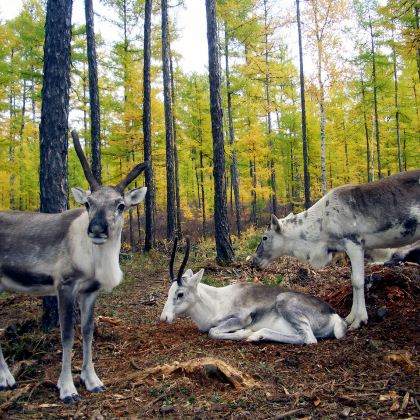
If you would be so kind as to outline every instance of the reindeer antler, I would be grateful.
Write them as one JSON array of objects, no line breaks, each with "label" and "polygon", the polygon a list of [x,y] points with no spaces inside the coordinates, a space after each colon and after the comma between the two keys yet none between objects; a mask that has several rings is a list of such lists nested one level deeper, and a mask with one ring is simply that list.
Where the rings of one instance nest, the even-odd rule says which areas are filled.
[{"label": "reindeer antler", "polygon": [[80,144],[79,138],[78,134],[76,130],[72,130],[71,133],[76,153],[82,166],[85,176],[90,186],[92,192],[99,189],[101,185],[99,183],[94,176],[91,170]]},{"label": "reindeer antler", "polygon": [[190,247],[190,238],[191,237],[187,236],[185,237],[186,241],[186,248],[184,257],[181,265],[177,275],[176,278],[174,275],[173,268],[175,257],[177,246],[177,238],[175,238],[173,247],[171,255],[169,270],[170,278],[172,282],[177,281],[178,285],[182,286],[182,276],[189,257]]},{"label": "reindeer antler", "polygon": [[149,166],[150,162],[150,160],[148,160],[143,163],[140,163],[135,166],[128,174],[115,188],[122,192],[123,192],[126,187],[136,178]]}]

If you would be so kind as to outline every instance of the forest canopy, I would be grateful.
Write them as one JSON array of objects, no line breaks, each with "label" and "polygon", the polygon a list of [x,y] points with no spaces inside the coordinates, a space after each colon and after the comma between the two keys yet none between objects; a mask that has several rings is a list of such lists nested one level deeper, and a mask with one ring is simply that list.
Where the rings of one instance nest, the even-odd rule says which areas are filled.
[{"label": "forest canopy", "polygon": [[[419,141],[420,48],[419,7],[417,1],[387,0],[310,0],[299,2],[302,32],[308,166],[311,203],[328,190],[345,183],[362,183],[420,166]],[[226,167],[225,174],[228,208],[233,232],[235,200],[239,202],[242,221],[246,224],[266,222],[273,211],[279,216],[304,207],[304,175],[298,46],[291,34],[297,34],[295,1],[261,0],[217,0],[217,27],[219,43]],[[40,0],[24,0],[22,8],[14,19],[0,21],[0,209],[38,210],[40,206],[39,189],[39,131],[43,77],[43,51],[46,4]],[[143,160],[143,77],[144,49],[143,28],[145,7],[143,0],[100,0],[111,19],[95,14],[95,30],[98,67],[102,164],[102,182],[114,185],[134,164]],[[182,226],[192,219],[200,220],[204,234],[214,211],[214,168],[208,73],[182,71],[182,57],[189,51],[178,51],[172,46],[187,22],[177,22],[176,9],[189,6],[187,1],[168,3],[168,31],[173,134]],[[152,9],[151,72],[151,133],[156,205],[155,214],[164,214],[166,207],[165,125],[162,59],[160,4],[156,0]],[[85,153],[90,156],[89,80],[85,25],[72,24],[70,128],[77,128],[85,146]],[[73,149],[69,146],[68,185],[88,187]],[[108,43],[102,36],[111,25],[118,26],[121,37]],[[235,175],[240,189],[234,195]]]}]

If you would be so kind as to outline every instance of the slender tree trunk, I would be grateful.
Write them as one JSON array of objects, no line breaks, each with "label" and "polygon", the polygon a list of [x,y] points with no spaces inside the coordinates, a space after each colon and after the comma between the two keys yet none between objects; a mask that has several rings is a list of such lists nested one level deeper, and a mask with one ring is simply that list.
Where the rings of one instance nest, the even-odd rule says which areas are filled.
[{"label": "slender tree trunk", "polygon": [[370,146],[369,135],[365,105],[366,101],[365,100],[365,88],[364,84],[363,77],[361,77],[362,100],[363,112],[364,121],[364,125],[366,144],[366,153],[367,175],[367,181],[370,182],[372,181],[372,177],[370,169]]},{"label": "slender tree trunk", "polygon": [[179,180],[179,163],[178,158],[177,135],[177,130],[175,108],[176,110],[175,95],[174,75],[173,66],[173,61],[171,51],[171,47],[170,42],[168,46],[169,52],[171,90],[172,119],[173,146],[174,160],[175,168],[175,186],[176,208],[176,217],[177,235],[178,239],[182,238],[181,211],[180,195]]},{"label": "slender tree trunk", "polygon": [[[414,9],[415,9],[415,22],[417,33],[420,29],[419,20],[419,14],[420,6],[418,5],[416,5]],[[417,49],[417,67],[419,79],[420,82],[420,45]],[[417,0],[417,2],[418,4],[418,0]]]},{"label": "slender tree trunk", "polygon": [[229,235],[229,229],[226,198],[225,171],[225,160],[223,130],[222,112],[220,92],[221,80],[220,73],[216,13],[216,0],[206,0],[207,32],[209,61],[210,103],[212,127],[214,169],[213,167],[214,179],[214,204],[215,236],[217,256],[218,261],[224,263],[232,261],[233,257],[233,251]]},{"label": "slender tree trunk", "polygon": [[94,15],[93,11],[92,0],[85,0],[85,11],[86,25],[87,47],[88,68],[89,76],[89,93],[90,107],[91,129],[91,168],[93,174],[100,184],[102,180],[101,175],[101,152],[100,129],[100,105],[99,100],[98,77],[96,47],[94,28]]},{"label": "slender tree trunk", "polygon": [[[9,140],[9,161],[12,166],[14,166],[15,158],[15,144],[16,140],[15,135],[15,126],[16,114],[14,97],[14,93],[11,91],[9,98],[9,117],[10,121]],[[9,177],[9,189],[10,187],[9,203],[10,209],[15,210],[16,208],[16,202],[15,179],[15,174],[13,170]],[[13,52],[12,54],[12,60],[13,58]]]},{"label": "slender tree trunk", "polygon": [[204,185],[203,160],[203,153],[201,149],[200,152],[200,178],[201,198],[202,222],[202,227],[203,237],[206,238],[207,227],[206,220],[206,216],[205,195]]},{"label": "slender tree trunk", "polygon": [[344,170],[345,175],[344,180],[345,178],[345,183],[349,183],[350,182],[349,173],[349,160],[348,151],[347,134],[345,125],[345,121],[342,122],[343,130],[344,147],[345,165],[345,172]]},{"label": "slender tree trunk", "polygon": [[86,67],[84,62],[83,64],[83,75],[82,79],[83,87],[83,126],[85,143],[84,144],[84,152],[87,157],[91,156],[90,155],[90,151],[87,144],[88,134],[88,125],[87,110],[86,112],[88,100],[87,97],[87,84]]},{"label": "slender tree trunk", "polygon": [[141,226],[140,205],[136,205],[136,211],[137,227],[138,243],[141,250],[142,239]]},{"label": "slender tree trunk", "polygon": [[229,143],[232,147],[231,180],[231,184],[235,201],[235,207],[236,221],[237,233],[240,238],[241,235],[241,222],[240,207],[239,184],[239,179],[237,163],[237,153],[235,143],[235,137],[232,112],[232,96],[230,79],[229,56],[229,38],[226,20],[225,23],[225,63],[227,98],[228,121],[229,129]]},{"label": "slender tree trunk", "polygon": [[[35,84],[35,80],[33,74],[31,77],[31,96],[32,116],[32,121],[35,125],[36,119],[36,99]],[[36,73],[35,72],[33,64],[31,67],[32,74]]]},{"label": "slender tree trunk", "polygon": [[[397,153],[399,172],[402,172],[402,167],[401,144],[400,134],[399,113],[399,107],[398,86],[397,63],[395,44],[393,39],[392,46],[393,72],[394,72],[394,101],[395,107],[396,129]],[[394,35],[393,33],[392,31],[392,35]]]},{"label": "slender tree trunk", "polygon": [[305,202],[305,209],[308,209],[310,206],[310,184],[308,162],[308,146],[307,139],[306,116],[305,91],[303,60],[302,38],[301,31],[300,8],[300,0],[296,0],[297,21],[298,31],[299,54],[300,70],[300,85],[301,107],[302,131],[303,160],[304,168],[304,180]]},{"label": "slender tree trunk", "polygon": [[172,109],[171,104],[170,81],[169,44],[168,41],[168,9],[167,0],[161,0],[161,6],[162,22],[161,26],[162,30],[162,58],[163,80],[164,101],[165,123],[166,153],[166,158],[167,202],[167,240],[173,240],[175,236],[176,223],[175,200],[174,171],[174,161],[172,141]]},{"label": "slender tree trunk", "polygon": [[370,13],[369,11],[369,24],[371,39],[372,68],[373,87],[374,103],[375,127],[375,137],[376,141],[377,155],[378,175],[379,179],[382,178],[381,159],[380,137],[378,109],[377,90],[376,62],[376,55],[374,41],[373,28]]},{"label": "slender tree trunk", "polygon": [[320,122],[321,157],[321,183],[322,195],[325,195],[327,191],[326,166],[326,149],[325,126],[325,91],[322,76],[322,72],[323,38],[323,34],[318,19],[318,4],[316,0],[315,2],[312,2],[313,13],[315,24],[317,48],[317,73],[319,93]]},{"label": "slender tree trunk", "polygon": [[[72,0],[48,0],[46,18],[45,33],[42,102],[40,132],[40,184],[41,212],[54,213],[65,211],[68,207],[67,164],[69,99],[70,79],[71,24]],[[57,325],[58,319],[56,297],[45,297],[43,303],[44,311],[42,325],[45,330]]]},{"label": "slender tree trunk", "polygon": [[269,141],[270,155],[270,181],[272,193],[271,200],[271,209],[273,214],[277,214],[277,206],[276,183],[273,145],[272,134],[271,109],[270,88],[270,77],[269,62],[268,39],[268,19],[267,0],[264,0],[264,25],[265,47],[265,92],[266,96],[267,118],[267,122]]},{"label": "slender tree trunk", "polygon": [[147,194],[145,200],[145,237],[144,250],[149,251],[154,245],[155,236],[154,219],[154,212],[155,200],[153,176],[152,159],[151,134],[151,78],[150,74],[151,60],[151,26],[152,0],[146,0],[145,3],[144,41],[144,68],[143,87],[144,91],[143,100],[143,123],[144,145],[144,157],[145,161],[149,161],[149,164],[145,171],[145,181],[147,189]]},{"label": "slender tree trunk", "polygon": [[133,207],[130,207],[129,210],[129,221],[130,241],[130,245],[131,251],[133,254],[136,250],[135,238],[134,233],[134,222],[133,211]]}]

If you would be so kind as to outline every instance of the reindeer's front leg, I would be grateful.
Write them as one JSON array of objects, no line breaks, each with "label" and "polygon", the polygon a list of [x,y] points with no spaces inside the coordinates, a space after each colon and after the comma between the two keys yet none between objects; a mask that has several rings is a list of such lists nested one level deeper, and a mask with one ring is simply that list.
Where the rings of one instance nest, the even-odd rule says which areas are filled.
[{"label": "reindeer's front leg", "polygon": [[0,344],[0,391],[16,388],[16,384],[15,380],[13,376],[10,372],[3,356],[2,350]]},{"label": "reindeer's front leg", "polygon": [[350,314],[346,318],[346,322],[350,324],[350,329],[358,329],[362,323],[367,324],[368,317],[365,303],[364,288],[364,250],[361,244],[358,244],[351,240],[347,240],[345,245],[346,251],[351,262],[352,272],[353,300],[352,306]]},{"label": "reindeer's front leg", "polygon": [[229,316],[221,321],[214,327],[209,330],[209,337],[215,339],[243,340],[251,335],[253,331],[244,328],[252,323],[252,318],[251,314],[247,313],[242,314],[237,314]]},{"label": "reindeer's front leg", "polygon": [[61,331],[62,346],[63,350],[62,357],[62,369],[57,386],[60,391],[60,397],[64,403],[68,403],[77,402],[80,398],[75,387],[72,376],[71,368],[72,350],[74,338],[74,323],[73,319],[74,315],[74,305],[75,301],[74,288],[74,283],[68,283],[66,284],[60,284],[58,288],[58,296],[59,316]]},{"label": "reindeer's front leg", "polygon": [[83,363],[81,375],[81,380],[85,385],[87,390],[93,392],[102,392],[106,389],[103,384],[96,374],[92,360],[92,343],[94,328],[94,305],[98,292],[94,291],[92,292],[82,292],[79,299],[81,314],[81,321],[83,341]]}]

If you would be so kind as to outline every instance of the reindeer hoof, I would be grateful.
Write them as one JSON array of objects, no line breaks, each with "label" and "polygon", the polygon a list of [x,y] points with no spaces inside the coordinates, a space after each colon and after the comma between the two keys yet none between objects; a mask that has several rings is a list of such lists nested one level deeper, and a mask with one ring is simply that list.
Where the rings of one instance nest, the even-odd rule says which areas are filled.
[{"label": "reindeer hoof", "polygon": [[66,404],[70,404],[75,403],[81,400],[81,398],[78,394],[74,394],[70,396],[66,396],[62,401]]},{"label": "reindeer hoof", "polygon": [[1,385],[0,387],[0,391],[4,391],[16,389],[18,385],[17,384],[17,383],[12,384],[14,385],[9,385],[5,386]]},{"label": "reindeer hoof", "polygon": [[105,391],[106,389],[106,387],[104,386],[98,386],[91,390],[91,392],[96,393],[100,393]]}]

